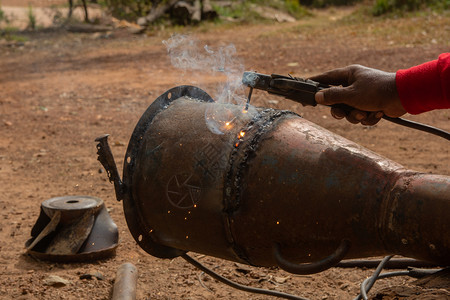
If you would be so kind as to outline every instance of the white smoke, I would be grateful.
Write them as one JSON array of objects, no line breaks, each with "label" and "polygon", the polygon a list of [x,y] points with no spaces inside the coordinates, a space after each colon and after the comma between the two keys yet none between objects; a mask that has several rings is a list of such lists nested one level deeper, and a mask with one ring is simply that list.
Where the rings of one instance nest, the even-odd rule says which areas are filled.
[{"label": "white smoke", "polygon": [[232,44],[215,48],[208,45],[200,46],[199,41],[192,37],[187,35],[174,35],[169,39],[162,42],[166,46],[172,65],[176,68],[182,70],[181,76],[188,77],[188,83],[192,84],[201,85],[210,80],[204,79],[207,77],[217,77],[218,86],[213,97],[216,102],[223,103],[231,103],[241,105],[246,102],[245,89],[242,83],[242,75],[244,71],[244,65],[237,56],[235,46]]}]

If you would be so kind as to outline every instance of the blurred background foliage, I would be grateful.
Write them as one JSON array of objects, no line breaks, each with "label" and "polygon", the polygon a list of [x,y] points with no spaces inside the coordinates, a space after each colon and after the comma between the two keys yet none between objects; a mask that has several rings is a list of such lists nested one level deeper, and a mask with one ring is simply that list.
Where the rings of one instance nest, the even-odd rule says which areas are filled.
[{"label": "blurred background foliage", "polygon": [[99,3],[103,4],[111,12],[114,17],[121,19],[135,19],[139,17],[142,17],[146,15],[153,9],[158,5],[166,1],[146,0],[105,0]]},{"label": "blurred background foliage", "polygon": [[[358,6],[357,14],[361,18],[365,17],[380,16],[393,17],[402,16],[409,13],[419,13],[422,11],[446,11],[450,9],[450,0],[250,0],[246,1],[242,0],[210,0],[208,2],[215,12],[216,12],[214,22],[218,23],[230,21],[234,22],[243,23],[261,22],[269,19],[261,13],[261,8],[270,9],[277,12],[281,12],[294,18],[299,19],[306,16],[314,16],[315,10],[335,6]],[[89,5],[99,5],[106,11],[116,18],[139,23],[138,19],[146,16],[164,6],[171,6],[182,2],[191,5],[195,5],[195,0],[176,1],[174,0],[84,0]],[[169,8],[156,20],[152,20],[152,23],[173,25],[178,24],[182,25],[191,24],[195,24],[195,22],[178,23]],[[0,1],[0,28],[5,27],[9,20],[10,16],[7,16],[1,8],[1,0]],[[28,15],[30,28],[34,28],[35,22],[33,11],[30,5]],[[73,0],[74,3],[80,5],[83,0]],[[206,1],[197,1],[203,5]],[[69,0],[67,0],[67,7],[69,7]]]},{"label": "blurred background foliage", "polygon": [[406,12],[419,10],[427,7],[438,10],[445,10],[450,8],[450,0],[376,0],[373,6],[372,10],[372,14],[377,16],[389,13],[400,12]]},{"label": "blurred background foliage", "polygon": [[[446,10],[450,8],[450,0],[259,0],[241,1],[211,1],[212,5],[217,12],[219,16],[238,19],[257,20],[262,18],[252,9],[255,5],[260,6],[267,6],[285,12],[296,18],[311,14],[309,10],[315,8],[323,8],[333,6],[347,6],[361,3],[369,8],[367,12],[372,15],[377,16],[394,13],[398,14],[429,8],[436,10]],[[103,0],[103,5],[107,7],[115,17],[131,20],[147,15],[151,10],[171,0]]]}]

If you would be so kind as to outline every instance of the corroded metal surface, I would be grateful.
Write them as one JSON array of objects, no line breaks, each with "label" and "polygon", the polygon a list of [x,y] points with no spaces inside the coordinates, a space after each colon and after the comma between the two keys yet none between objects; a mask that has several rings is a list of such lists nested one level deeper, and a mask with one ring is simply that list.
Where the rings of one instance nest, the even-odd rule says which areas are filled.
[{"label": "corroded metal surface", "polygon": [[[450,177],[419,173],[407,169],[342,137],[336,135],[290,112],[270,109],[255,109],[243,112],[241,106],[213,103],[210,97],[193,86],[175,90],[177,97],[168,99],[166,92],[147,111],[136,126],[126,154],[124,166],[124,211],[130,230],[139,245],[150,254],[160,257],[177,257],[188,250],[259,266],[279,266],[295,271],[291,264],[308,263],[302,268],[297,268],[299,273],[309,269],[319,271],[331,266],[341,259],[357,258],[391,254],[397,254],[445,265],[450,264],[449,219],[446,215],[450,208]],[[230,112],[229,126],[218,133],[209,122],[222,122],[209,112]]]},{"label": "corroded metal surface", "polygon": [[136,294],[138,275],[138,270],[133,264],[129,263],[125,263],[120,265],[117,271],[112,295],[111,300],[136,300]]},{"label": "corroded metal surface", "polygon": [[41,205],[41,212],[39,217],[32,229],[31,234],[32,238],[26,242],[27,253],[40,259],[63,262],[91,260],[95,259],[104,258],[113,255],[118,244],[118,232],[117,227],[110,217],[102,200],[96,197],[84,196],[66,196],[47,199]]}]

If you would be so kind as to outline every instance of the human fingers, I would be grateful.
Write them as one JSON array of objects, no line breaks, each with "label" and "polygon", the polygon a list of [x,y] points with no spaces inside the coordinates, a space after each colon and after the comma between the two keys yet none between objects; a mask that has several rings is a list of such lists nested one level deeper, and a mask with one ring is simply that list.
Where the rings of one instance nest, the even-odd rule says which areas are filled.
[{"label": "human fingers", "polygon": [[347,112],[345,110],[338,108],[336,108],[332,107],[330,111],[332,116],[337,119],[339,120],[345,118],[347,116]]},{"label": "human fingers", "polygon": [[348,113],[344,110],[340,108],[335,107],[331,107],[331,115],[335,118],[337,119],[341,119],[345,118],[350,122],[354,124],[360,123],[364,125],[371,126],[376,124],[381,118],[383,114],[382,112],[375,112],[369,113],[355,109]]},{"label": "human fingers", "polygon": [[329,105],[341,103],[347,104],[351,106],[351,104],[353,101],[353,92],[351,87],[329,87],[331,88],[324,89],[320,91],[315,94],[315,99],[317,103],[324,105]]},{"label": "human fingers", "polygon": [[367,114],[366,112],[355,109],[349,112],[346,116],[347,121],[348,121],[353,124],[357,124],[361,122],[363,120],[367,118]]},{"label": "human fingers", "polygon": [[371,126],[372,126],[378,123],[382,117],[383,116],[383,112],[379,111],[380,112],[373,112],[369,113],[367,117],[363,120],[361,122],[362,125]]},{"label": "human fingers", "polygon": [[323,84],[326,84],[338,86],[338,85],[347,86],[349,85],[349,79],[351,75],[350,71],[350,67],[346,67],[342,68],[339,68],[332,70],[326,72],[321,74],[310,77],[311,80],[319,82]]}]

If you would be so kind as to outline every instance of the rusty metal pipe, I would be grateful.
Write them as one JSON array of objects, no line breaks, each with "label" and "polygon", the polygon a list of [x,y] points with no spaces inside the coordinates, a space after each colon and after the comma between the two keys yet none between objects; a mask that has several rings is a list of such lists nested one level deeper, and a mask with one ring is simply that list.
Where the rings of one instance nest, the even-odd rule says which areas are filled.
[{"label": "rusty metal pipe", "polygon": [[120,265],[117,272],[113,289],[112,300],[136,300],[136,290],[138,274],[137,268],[133,264],[129,263],[125,263]]},{"label": "rusty metal pipe", "polygon": [[[206,93],[195,87],[182,86],[170,90],[158,98],[142,116],[132,136],[125,156],[122,195],[126,219],[131,232],[138,244],[151,255],[164,258],[178,257],[188,250],[258,266],[288,266],[291,272],[300,273],[309,268],[320,271],[335,264],[343,258],[347,259],[396,254],[444,265],[450,265],[450,220],[447,215],[450,210],[450,177],[415,172],[320,127],[291,112],[268,109],[255,109],[245,112],[241,106],[215,103]],[[211,129],[210,121],[223,122],[213,117],[223,115],[224,110],[233,117],[231,125],[220,134]],[[298,264],[298,270],[290,264]]]}]

